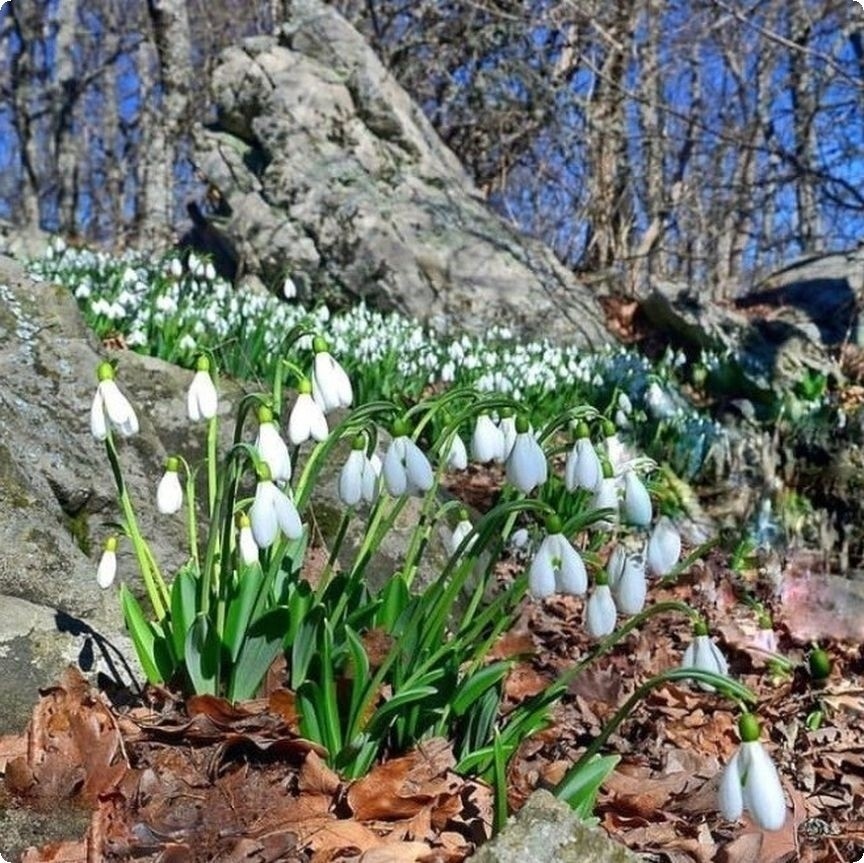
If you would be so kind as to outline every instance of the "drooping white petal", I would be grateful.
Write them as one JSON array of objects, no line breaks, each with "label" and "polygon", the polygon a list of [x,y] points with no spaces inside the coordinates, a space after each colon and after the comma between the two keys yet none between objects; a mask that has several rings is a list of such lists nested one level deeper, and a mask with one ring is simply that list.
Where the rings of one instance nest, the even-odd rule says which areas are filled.
[{"label": "drooping white petal", "polygon": [[404,462],[407,476],[412,491],[426,492],[431,488],[434,482],[434,475],[429,461],[423,452],[411,438],[406,438]]},{"label": "drooping white petal", "polygon": [[274,542],[278,534],[279,527],[274,504],[274,495],[278,492],[272,481],[264,480],[258,482],[253,503],[249,511],[249,515],[253,537],[259,548],[267,548]]},{"label": "drooping white petal", "polygon": [[190,420],[194,422],[212,419],[216,414],[218,406],[218,396],[210,373],[200,369],[195,374],[187,392],[187,414]]},{"label": "drooping white petal", "polygon": [[[728,664],[722,652],[707,634],[696,634],[685,652],[681,664],[681,668],[692,668],[724,675],[728,674]],[[715,687],[703,681],[696,681],[696,685],[704,691],[709,692],[715,692]]]},{"label": "drooping white petal", "polygon": [[389,493],[395,497],[405,494],[408,489],[408,477],[405,465],[405,454],[407,437],[401,436],[393,439],[385,455],[383,466],[383,475],[385,484]]},{"label": "drooping white petal", "polygon": [[488,414],[480,414],[476,420],[471,441],[471,452],[473,460],[484,464],[495,460],[499,461],[503,460],[504,441],[502,433]]},{"label": "drooping white petal", "polygon": [[259,548],[255,541],[252,530],[250,525],[245,525],[240,528],[238,543],[241,558],[245,564],[250,565],[258,561]]},{"label": "drooping white petal", "polygon": [[595,586],[588,599],[585,612],[585,622],[586,630],[592,638],[601,638],[614,631],[616,622],[616,607],[608,584],[601,584]]},{"label": "drooping white petal", "polygon": [[651,523],[653,513],[650,496],[643,482],[633,470],[627,470],[624,475],[624,492],[622,506],[622,514],[625,522],[637,526],[646,527]]},{"label": "drooping white petal", "polygon": [[369,503],[373,503],[376,499],[378,495],[380,486],[379,480],[382,470],[382,465],[380,459],[374,452],[371,457],[364,456],[364,461],[362,475],[362,498]]},{"label": "drooping white petal", "polygon": [[443,455],[444,460],[449,470],[466,470],[468,461],[466,447],[461,437],[456,433],[452,437]]},{"label": "drooping white petal", "polygon": [[[450,537],[447,547],[450,554],[455,554],[457,550],[465,538],[470,535],[473,529],[471,522],[467,519],[461,519],[454,528]],[[466,549],[470,549],[471,544],[473,544],[473,540],[468,545]]]},{"label": "drooping white petal", "polygon": [[602,477],[602,469],[599,458],[589,438],[579,438],[569,453],[565,467],[565,486],[570,491],[574,491],[580,487],[591,491],[595,490]]},{"label": "drooping white petal", "polygon": [[347,506],[356,506],[363,496],[363,476],[366,456],[362,450],[352,449],[340,474],[338,489],[340,500]]},{"label": "drooping white petal", "polygon": [[506,461],[510,456],[517,440],[516,419],[514,416],[506,416],[501,419],[499,426],[502,441],[501,460]]},{"label": "drooping white petal", "polygon": [[159,482],[157,489],[157,508],[160,513],[165,514],[173,514],[179,511],[182,506],[182,488],[177,470],[166,470]]},{"label": "drooping white petal", "polygon": [[132,429],[127,433],[134,434],[138,429],[137,418],[131,404],[121,391],[114,380],[107,379],[100,382],[99,389],[101,390],[104,408],[110,422],[125,434],[127,429]]},{"label": "drooping white petal", "polygon": [[103,589],[106,589],[112,585],[115,579],[117,570],[117,564],[116,551],[109,549],[104,550],[97,568],[96,578],[98,586]]},{"label": "drooping white petal", "polygon": [[91,406],[90,418],[91,432],[94,438],[100,441],[106,440],[108,435],[107,419],[101,392],[97,387]]},{"label": "drooping white petal", "polygon": [[315,354],[313,363],[312,382],[312,396],[325,414],[337,409],[349,407],[353,400],[353,390],[350,380],[342,367],[328,351],[320,351]]},{"label": "drooping white petal", "polygon": [[613,527],[618,513],[618,487],[614,477],[605,477],[599,481],[590,504],[593,509],[608,509],[612,511],[609,516],[592,523],[592,527],[602,529],[609,529]]},{"label": "drooping white petal", "polygon": [[720,811],[724,818],[731,820],[739,819],[743,811],[743,799],[741,773],[739,768],[740,754],[740,748],[732,757],[722,773],[718,791],[718,802]]},{"label": "drooping white petal", "polygon": [[529,589],[532,595],[537,598],[543,598],[553,595],[556,589],[555,571],[553,567],[552,557],[548,542],[550,537],[546,536],[534,556],[529,571]]},{"label": "drooping white petal", "polygon": [[618,609],[624,614],[632,615],[637,614],[644,608],[647,592],[647,586],[645,573],[644,560],[641,555],[631,554],[627,556],[621,576],[617,583],[615,593]]},{"label": "drooping white petal", "polygon": [[288,427],[288,438],[293,445],[297,446],[312,438],[319,442],[327,438],[329,431],[326,418],[322,410],[309,393],[300,392],[289,416]]},{"label": "drooping white petal", "polygon": [[587,572],[581,556],[567,539],[561,533],[549,538],[554,540],[554,557],[560,561],[557,576],[558,587],[561,592],[579,596],[584,595],[587,590]]},{"label": "drooping white petal", "polygon": [[656,575],[663,576],[670,572],[677,563],[681,553],[681,537],[673,522],[667,516],[662,516],[657,522],[652,531],[649,539],[646,558],[649,570]]},{"label": "drooping white petal", "polygon": [[506,473],[508,481],[525,494],[529,493],[536,487],[546,481],[548,473],[547,463],[543,451],[533,434],[528,432],[518,434],[506,462]]},{"label": "drooping white petal", "polygon": [[280,489],[274,487],[273,505],[278,525],[282,532],[288,539],[298,539],[302,534],[302,524],[294,502]]},{"label": "drooping white petal", "polygon": [[615,590],[623,572],[627,557],[627,550],[621,543],[614,545],[607,562],[607,568],[608,582],[611,589]]},{"label": "drooping white petal", "polygon": [[760,827],[766,830],[778,830],[782,828],[787,818],[787,810],[781,782],[776,767],[759,740],[741,743],[741,756],[739,760],[739,768],[744,779],[742,791],[743,804]]},{"label": "drooping white petal", "polygon": [[291,477],[292,470],[289,452],[286,444],[280,435],[274,422],[268,421],[260,424],[255,446],[261,456],[262,460],[266,462],[270,470],[272,480],[276,482],[287,482]]}]

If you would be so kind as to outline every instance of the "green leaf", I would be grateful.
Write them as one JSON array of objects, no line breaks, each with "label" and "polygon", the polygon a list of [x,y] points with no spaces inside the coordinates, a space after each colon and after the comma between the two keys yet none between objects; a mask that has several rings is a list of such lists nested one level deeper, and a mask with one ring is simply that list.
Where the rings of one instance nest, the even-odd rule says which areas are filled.
[{"label": "green leaf", "polygon": [[124,584],[120,586],[120,602],[125,622],[142,668],[149,682],[153,684],[163,683],[173,675],[173,668],[165,669],[162,658],[157,654],[157,642],[163,637],[146,618],[137,600]]},{"label": "green leaf", "polygon": [[228,691],[228,698],[233,701],[248,699],[255,696],[267,671],[276,657],[283,648],[283,642],[290,620],[290,612],[285,606],[272,609],[253,622],[243,637],[237,659],[232,668]]},{"label": "green leaf", "polygon": [[455,717],[462,716],[474,704],[478,701],[485,692],[502,680],[511,667],[510,661],[498,661],[480,669],[463,680],[450,701],[450,706]]},{"label": "green leaf", "polygon": [[[244,643],[256,604],[264,584],[264,577],[258,564],[242,568],[237,593],[229,600],[223,639],[232,663],[236,662]],[[290,621],[286,620],[285,625],[279,643],[287,632]]]},{"label": "green leaf", "polygon": [[170,628],[172,645],[174,650],[174,655],[179,658],[184,656],[185,643],[188,631],[198,612],[197,603],[197,581],[194,568],[190,566],[185,566],[177,573],[171,588],[171,613]]},{"label": "green leaf", "polygon": [[206,616],[201,614],[196,617],[187,633],[184,650],[186,663],[186,669],[196,694],[216,694],[221,651],[222,647],[215,631]]},{"label": "green leaf", "polygon": [[555,796],[569,804],[577,814],[580,819],[585,820],[592,815],[597,795],[602,784],[613,771],[620,760],[620,756],[616,755],[596,756],[587,763],[568,772],[554,790]]},{"label": "green leaf", "polygon": [[318,606],[311,609],[298,624],[294,637],[291,652],[290,686],[297,692],[307,679],[310,664],[318,649],[318,636],[317,631],[323,618],[324,609]]},{"label": "green leaf", "polygon": [[379,607],[376,621],[377,625],[392,633],[397,621],[409,604],[410,598],[410,593],[404,577],[401,573],[396,573],[384,587],[381,592],[381,606]]},{"label": "green leaf", "polygon": [[[398,715],[408,706],[423,699],[438,695],[438,687],[420,684],[406,689],[396,694],[377,709],[368,723],[366,730],[373,736],[380,734],[387,728],[394,714]],[[430,672],[424,679],[436,679],[442,675],[437,672]]]}]

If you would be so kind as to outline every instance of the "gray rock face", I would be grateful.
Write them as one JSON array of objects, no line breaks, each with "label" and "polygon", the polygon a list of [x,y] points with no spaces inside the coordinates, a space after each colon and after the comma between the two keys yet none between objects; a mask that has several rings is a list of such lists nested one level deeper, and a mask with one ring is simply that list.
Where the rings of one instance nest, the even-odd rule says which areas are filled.
[{"label": "gray rock face", "polygon": [[589,828],[578,819],[570,808],[546,791],[536,791],[498,837],[482,847],[469,859],[475,863],[567,863],[637,863],[642,858],[612,840],[599,829]]},{"label": "gray rock face", "polygon": [[297,0],[279,39],[259,37],[225,51],[212,81],[218,113],[217,126],[198,131],[196,160],[201,171],[220,192],[232,213],[224,228],[239,248],[245,269],[277,291],[289,274],[303,296],[365,298],[379,307],[401,311],[440,327],[480,332],[493,323],[504,324],[524,334],[548,336],[594,347],[611,341],[597,300],[544,246],[522,236],[488,209],[476,187],[421,113],[357,33],[336,11],[318,0]]}]

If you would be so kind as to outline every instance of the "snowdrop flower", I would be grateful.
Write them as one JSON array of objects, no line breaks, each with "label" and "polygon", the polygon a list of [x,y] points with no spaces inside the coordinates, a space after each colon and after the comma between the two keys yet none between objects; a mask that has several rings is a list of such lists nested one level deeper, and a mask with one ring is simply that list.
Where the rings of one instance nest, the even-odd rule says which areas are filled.
[{"label": "snowdrop flower", "polygon": [[504,445],[503,433],[487,413],[482,413],[477,416],[471,442],[471,452],[473,460],[484,464],[493,461],[503,461]]},{"label": "snowdrop flower", "polygon": [[529,569],[529,587],[533,597],[544,598],[558,591],[582,596],[587,591],[587,573],[581,557],[562,533],[563,526],[559,517],[553,515],[547,521],[546,526],[548,533],[539,546]]},{"label": "snowdrop flower", "polygon": [[[505,461],[509,458],[517,439],[518,432],[516,418],[509,409],[505,409],[500,413],[502,414],[499,426],[503,443],[501,460]],[[531,431],[530,427],[525,430]]]},{"label": "snowdrop flower", "polygon": [[353,390],[350,380],[342,367],[330,354],[327,342],[319,336],[313,340],[313,349],[315,353],[312,375],[312,397],[326,415],[336,409],[349,407],[353,400]]},{"label": "snowdrop flower", "polygon": [[748,810],[755,821],[763,830],[780,830],[785,823],[787,816],[786,804],[780,779],[775,766],[759,740],[760,730],[758,721],[754,715],[746,713],[739,718],[739,732],[742,742],[723,772],[719,788],[719,808],[724,817],[731,820],[739,818],[744,810]]},{"label": "snowdrop flower", "polygon": [[647,592],[644,558],[639,554],[627,554],[620,578],[616,581],[615,594],[618,610],[623,614],[631,615],[638,614],[644,608]]},{"label": "snowdrop flower", "polygon": [[288,300],[296,298],[297,294],[297,289],[293,280],[287,274],[284,280],[282,289],[283,297]]},{"label": "snowdrop flower", "polygon": [[[451,533],[447,547],[449,554],[454,555],[464,540],[471,534],[473,527],[468,517],[468,513],[465,509],[461,509],[459,513],[459,521]],[[475,537],[473,537],[466,546],[465,551],[467,552],[473,544]]]},{"label": "snowdrop flower", "polygon": [[654,526],[649,539],[647,549],[647,564],[649,571],[658,576],[664,576],[670,572],[677,563],[681,552],[681,537],[673,522],[667,516],[662,516]]},{"label": "snowdrop flower", "polygon": [[506,474],[508,481],[525,494],[529,494],[532,490],[546,481],[548,474],[548,469],[545,454],[530,429],[530,425],[525,417],[519,416],[515,422],[516,438],[506,462]]},{"label": "snowdrop flower", "polygon": [[319,442],[325,440],[329,433],[327,421],[322,409],[312,396],[312,385],[310,381],[304,378],[297,385],[298,396],[289,416],[288,425],[288,437],[292,445],[297,446],[312,438]]},{"label": "snowdrop flower", "polygon": [[218,396],[210,372],[210,362],[208,357],[202,355],[196,361],[196,371],[187,393],[187,413],[190,420],[194,422],[212,419],[216,415],[218,404]]},{"label": "snowdrop flower", "polygon": [[617,520],[619,505],[619,492],[617,480],[611,475],[605,476],[608,466],[604,467],[604,475],[597,484],[591,503],[591,508],[611,510],[611,514],[607,517],[594,522],[591,526],[601,529],[611,529]]},{"label": "snowdrop flower", "polygon": [[759,615],[758,620],[758,630],[754,640],[754,645],[759,649],[768,653],[777,653],[777,637],[773,626],[773,622],[770,615],[764,613]]},{"label": "snowdrop flower", "polygon": [[602,466],[595,450],[590,440],[588,426],[581,422],[577,431],[577,439],[567,458],[565,468],[565,485],[568,491],[574,491],[580,487],[592,491],[596,489],[603,475]]},{"label": "snowdrop flower", "polygon": [[624,446],[617,434],[615,425],[607,420],[603,423],[604,445],[606,456],[612,467],[613,475],[617,475],[620,471],[627,460],[627,455]]},{"label": "snowdrop flower", "polygon": [[613,548],[609,556],[606,569],[608,576],[608,583],[611,589],[615,589],[620,578],[623,573],[628,553],[626,547],[618,542]]},{"label": "snowdrop flower", "polygon": [[466,446],[457,431],[450,437],[442,455],[448,470],[466,470],[468,462]]},{"label": "snowdrop flower", "polygon": [[239,530],[238,535],[238,547],[241,560],[247,565],[251,565],[259,561],[259,549],[252,532],[250,516],[242,512],[238,517],[237,521]]},{"label": "snowdrop flower", "polygon": [[408,426],[404,420],[399,419],[393,425],[393,439],[384,458],[383,467],[384,480],[390,494],[396,497],[406,493],[423,492],[427,491],[432,487],[434,480],[432,469],[427,458],[412,439],[408,435]]},{"label": "snowdrop flower", "polygon": [[264,405],[258,408],[259,431],[255,442],[255,446],[264,462],[268,465],[273,482],[287,482],[291,477],[292,470],[289,452],[286,444],[281,437],[274,421],[272,411]]},{"label": "snowdrop flower", "polygon": [[114,536],[106,538],[104,549],[97,568],[96,577],[97,583],[100,588],[105,589],[111,586],[115,579],[117,570],[117,560],[116,556],[117,540]]},{"label": "snowdrop flower", "polygon": [[136,414],[131,404],[116,384],[114,369],[110,362],[104,361],[97,368],[98,384],[91,407],[90,417],[91,431],[95,439],[102,441],[107,439],[110,428],[116,428],[123,436],[128,437],[138,432],[139,426]]},{"label": "snowdrop flower", "polygon": [[660,420],[667,419],[673,416],[675,412],[675,407],[669,395],[660,385],[656,380],[652,380],[647,389],[645,395],[645,403],[648,413],[655,419]]},{"label": "snowdrop flower", "polygon": [[593,638],[601,638],[613,632],[615,628],[617,614],[615,604],[605,573],[600,572],[597,576],[596,583],[586,603],[585,616],[585,624],[587,633]]},{"label": "snowdrop flower", "polygon": [[157,509],[162,514],[173,514],[181,510],[183,494],[178,472],[179,461],[177,457],[172,456],[167,459],[165,472],[160,480],[157,489]]},{"label": "snowdrop flower", "polygon": [[364,436],[358,435],[352,443],[352,449],[340,474],[338,486],[338,493],[341,501],[347,506],[355,506],[362,500],[372,503],[376,499],[378,490],[378,476],[380,472],[380,464],[377,470],[373,461],[366,454],[366,444]]},{"label": "snowdrop flower", "polygon": [[650,524],[653,516],[651,499],[645,485],[633,469],[625,471],[624,478],[624,492],[621,504],[622,514],[624,521],[634,526],[646,527]]},{"label": "snowdrop flower", "polygon": [[[681,668],[694,668],[726,676],[728,673],[728,664],[723,654],[708,634],[708,627],[704,620],[698,619],[693,626],[693,640],[685,651],[681,664]],[[697,685],[705,692],[714,692],[716,688],[707,683],[697,680]]]},{"label": "snowdrop flower", "polygon": [[249,512],[249,517],[253,538],[259,548],[268,548],[276,539],[280,530],[288,539],[298,539],[302,534],[302,525],[296,508],[292,500],[271,481],[269,468],[264,463],[259,470],[259,476],[254,500]]},{"label": "snowdrop flower", "polygon": [[530,535],[527,529],[523,527],[515,530],[511,535],[509,541],[510,546],[515,549],[522,549],[526,547],[530,540]]},{"label": "snowdrop flower", "polygon": [[182,261],[178,258],[175,257],[171,259],[169,267],[171,275],[176,279],[180,279],[183,274],[183,268]]}]

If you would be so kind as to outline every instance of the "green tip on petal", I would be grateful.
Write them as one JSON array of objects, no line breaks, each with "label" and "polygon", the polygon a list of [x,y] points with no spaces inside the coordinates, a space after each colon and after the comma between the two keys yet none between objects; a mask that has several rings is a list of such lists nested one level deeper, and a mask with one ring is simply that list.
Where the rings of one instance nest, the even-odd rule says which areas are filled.
[{"label": "green tip on petal", "polygon": [[772,619],[770,615],[766,613],[761,613],[758,617],[758,625],[761,630],[773,630],[773,623]]},{"label": "green tip on petal", "polygon": [[315,336],[313,340],[313,345],[312,345],[314,353],[329,352],[329,346],[327,342],[323,337],[319,336]]},{"label": "green tip on petal", "polygon": [[97,368],[97,378],[100,383],[107,380],[113,380],[115,377],[115,373],[113,365],[108,361],[101,361]]},{"label": "green tip on petal", "polygon": [[312,388],[311,381],[306,377],[300,379],[297,385],[297,390],[298,394],[311,394]]},{"label": "green tip on petal", "polygon": [[590,431],[589,427],[587,423],[583,421],[578,423],[575,434],[577,439],[582,439],[590,437]]},{"label": "green tip on petal", "polygon": [[403,418],[399,418],[393,422],[392,433],[393,437],[400,437],[407,436],[410,431],[410,426],[407,420]]},{"label": "green tip on petal", "polygon": [[603,478],[606,479],[612,478],[614,475],[614,470],[611,463],[607,459],[603,459],[602,462]]},{"label": "green tip on petal", "polygon": [[351,444],[351,449],[357,451],[365,449],[366,445],[366,438],[361,434],[354,437]]},{"label": "green tip on petal", "polygon": [[210,372],[210,360],[208,356],[204,355],[200,355],[196,361],[196,371]]},{"label": "green tip on petal", "polygon": [[530,423],[527,418],[523,415],[518,415],[515,420],[515,429],[518,434],[523,434],[528,432],[530,428]]},{"label": "green tip on petal", "polygon": [[166,472],[177,472],[179,468],[180,462],[178,457],[174,456],[170,456],[166,459],[165,468]]},{"label": "green tip on petal", "polygon": [[505,418],[512,417],[514,413],[513,409],[508,407],[504,407],[500,409],[499,414],[501,418]]},{"label": "green tip on petal", "polygon": [[709,628],[707,622],[701,617],[695,620],[693,624],[693,632],[694,636],[703,636],[709,634]]},{"label": "green tip on petal", "polygon": [[269,466],[266,462],[262,461],[256,467],[257,478],[259,482],[272,481],[272,474]]},{"label": "green tip on petal", "polygon": [[742,742],[751,742],[759,740],[761,732],[760,724],[756,716],[751,713],[743,713],[739,719],[739,734]]},{"label": "green tip on petal", "polygon": [[239,529],[247,528],[251,527],[251,522],[249,517],[247,513],[242,512],[237,515],[236,523]]},{"label": "green tip on petal", "polygon": [[611,420],[605,419],[602,424],[603,437],[613,437],[616,433],[616,428],[614,424]]},{"label": "green tip on petal", "polygon": [[115,536],[111,536],[106,539],[104,546],[104,550],[110,552],[116,552],[118,544],[118,540]]},{"label": "green tip on petal", "polygon": [[560,534],[563,529],[563,524],[561,519],[557,514],[553,514],[548,516],[545,522],[546,531],[550,534]]},{"label": "green tip on petal", "polygon": [[257,416],[259,424],[261,424],[273,421],[273,414],[271,409],[265,405],[260,405],[257,410]]},{"label": "green tip on petal", "polygon": [[469,514],[465,508],[460,508],[458,512],[458,517],[460,521],[465,521],[469,519]]}]

